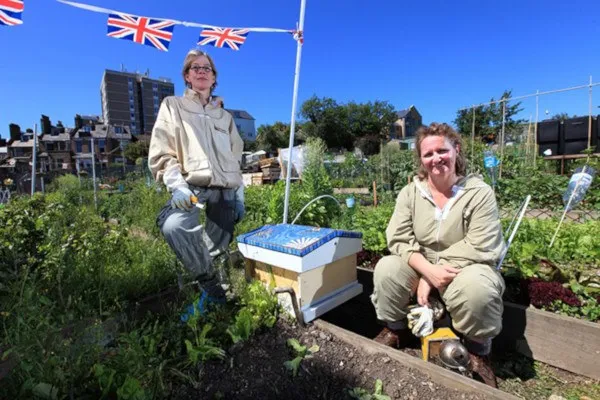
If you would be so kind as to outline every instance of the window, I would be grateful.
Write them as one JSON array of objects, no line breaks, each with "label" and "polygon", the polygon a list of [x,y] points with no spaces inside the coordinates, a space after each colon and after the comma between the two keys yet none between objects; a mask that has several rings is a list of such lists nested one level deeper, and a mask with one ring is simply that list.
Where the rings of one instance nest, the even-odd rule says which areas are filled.
[{"label": "window", "polygon": [[80,139],[76,141],[76,153],[81,153],[82,151],[82,140]]},{"label": "window", "polygon": [[91,127],[89,126],[84,126],[83,129],[84,132],[90,133],[91,131]]},{"label": "window", "polygon": [[117,134],[121,134],[122,132],[122,127],[120,126],[115,126],[114,128],[114,132]]},{"label": "window", "polygon": [[98,148],[99,152],[105,152],[105,140],[103,139],[99,139],[98,142]]},{"label": "window", "polygon": [[130,119],[133,121],[135,121],[135,114],[133,113],[130,114]]}]

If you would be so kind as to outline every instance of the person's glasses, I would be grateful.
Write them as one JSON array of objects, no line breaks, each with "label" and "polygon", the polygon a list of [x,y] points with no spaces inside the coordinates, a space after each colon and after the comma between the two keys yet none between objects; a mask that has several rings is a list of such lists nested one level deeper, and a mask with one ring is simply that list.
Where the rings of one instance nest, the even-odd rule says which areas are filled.
[{"label": "person's glasses", "polygon": [[214,70],[209,66],[205,66],[193,65],[193,66],[189,68],[192,70],[196,73],[202,72],[209,73],[210,73]]}]

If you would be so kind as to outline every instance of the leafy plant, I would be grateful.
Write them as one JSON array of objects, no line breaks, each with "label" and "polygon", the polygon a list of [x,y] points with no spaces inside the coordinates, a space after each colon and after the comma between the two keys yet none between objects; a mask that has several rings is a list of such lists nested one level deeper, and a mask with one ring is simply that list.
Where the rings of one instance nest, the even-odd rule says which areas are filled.
[{"label": "leafy plant", "polygon": [[196,312],[195,315],[189,318],[186,324],[193,330],[193,342],[187,339],[184,341],[186,348],[189,362],[193,365],[203,362],[210,359],[221,359],[225,357],[225,351],[221,348],[214,344],[213,340],[209,339],[207,336],[212,328],[212,324],[205,324],[200,330],[198,327],[198,317]]},{"label": "leafy plant", "polygon": [[230,326],[227,330],[227,332],[230,336],[234,344],[248,339],[252,335],[253,331],[253,322],[252,315],[251,311],[247,308],[242,308],[236,316],[234,324]]},{"label": "leafy plant", "polygon": [[277,299],[273,294],[269,292],[261,282],[257,281],[253,281],[241,293],[239,302],[242,307],[248,310],[247,314],[251,316],[252,322],[252,327],[253,331],[263,326],[269,328],[273,327],[276,323],[279,306]]},{"label": "leafy plant", "polygon": [[288,346],[292,348],[295,354],[295,358],[284,362],[284,366],[291,371],[294,377],[297,376],[302,360],[306,358],[311,358],[313,354],[319,351],[319,346],[315,344],[309,348],[305,345],[301,345],[299,341],[295,338],[291,338],[287,340]]},{"label": "leafy plant", "polygon": [[366,390],[360,387],[354,388],[348,391],[349,396],[354,399],[361,400],[391,400],[391,398],[383,393],[383,383],[380,379],[376,379],[375,383],[374,392],[371,394]]}]

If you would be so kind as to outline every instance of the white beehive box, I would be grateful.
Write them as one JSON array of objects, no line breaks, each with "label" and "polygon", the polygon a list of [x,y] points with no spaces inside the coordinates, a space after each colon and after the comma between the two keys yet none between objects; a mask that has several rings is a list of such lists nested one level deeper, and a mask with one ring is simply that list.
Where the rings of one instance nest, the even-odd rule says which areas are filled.
[{"label": "white beehive box", "polygon": [[254,231],[238,236],[238,248],[246,259],[247,274],[269,285],[280,287],[293,287],[305,322],[310,321],[362,292],[362,285],[357,282],[356,255],[362,248],[362,233],[298,225],[281,224],[277,225],[267,225]]}]

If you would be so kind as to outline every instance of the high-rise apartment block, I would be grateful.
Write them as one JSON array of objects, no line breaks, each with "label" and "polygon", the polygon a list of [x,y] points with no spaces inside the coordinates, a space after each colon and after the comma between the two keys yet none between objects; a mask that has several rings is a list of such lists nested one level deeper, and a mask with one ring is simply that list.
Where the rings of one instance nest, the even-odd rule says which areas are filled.
[{"label": "high-rise apartment block", "polygon": [[143,74],[121,71],[105,70],[101,85],[101,99],[103,120],[108,125],[128,127],[132,134],[137,135],[151,132],[161,103],[165,97],[174,95],[174,85],[169,78],[151,79],[148,72]]}]

